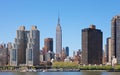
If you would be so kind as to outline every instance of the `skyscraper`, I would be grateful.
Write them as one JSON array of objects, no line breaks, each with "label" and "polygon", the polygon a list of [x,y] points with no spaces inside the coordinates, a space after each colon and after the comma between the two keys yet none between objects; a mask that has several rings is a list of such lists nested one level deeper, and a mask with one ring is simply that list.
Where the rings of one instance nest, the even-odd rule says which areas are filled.
[{"label": "skyscraper", "polygon": [[23,66],[23,64],[32,65],[38,65],[39,63],[39,31],[38,31],[36,26],[32,26],[32,29],[30,31],[26,31],[25,28],[25,26],[20,26],[19,30],[17,30],[17,37],[15,39],[15,44],[14,42],[13,47],[10,51],[10,65],[14,66],[18,66],[22,64]]},{"label": "skyscraper", "polygon": [[117,59],[117,63],[120,64],[120,15],[116,15],[118,16],[114,16],[112,19],[111,28],[112,29],[111,34],[111,45],[112,49],[111,47],[112,51],[112,56],[115,56]]},{"label": "skyscraper", "polygon": [[56,29],[56,56],[57,54],[60,58],[61,57],[62,49],[62,30],[60,24],[60,20],[58,16],[58,23]]},{"label": "skyscraper", "polygon": [[82,30],[82,63],[85,64],[102,64],[102,31],[98,29],[96,29],[95,25],[91,25],[90,28],[86,28]]},{"label": "skyscraper", "polygon": [[69,47],[65,47],[65,50],[66,56],[69,56]]},{"label": "skyscraper", "polygon": [[28,36],[27,34],[28,39],[26,51],[26,63],[28,66],[32,66],[39,65],[39,41],[40,43],[39,36],[40,36],[39,31],[36,26],[32,26],[31,31],[30,29]]},{"label": "skyscraper", "polygon": [[53,38],[45,38],[44,41],[44,51],[45,61],[50,61],[53,57]]},{"label": "skyscraper", "polygon": [[49,51],[53,52],[53,38],[45,38],[44,41],[44,47],[47,53]]},{"label": "skyscraper", "polygon": [[17,34],[15,40],[15,44],[14,42],[12,50],[10,50],[10,65],[15,66],[22,64],[25,64],[26,62],[26,53],[27,43],[26,45],[27,41],[27,38],[25,38],[26,35],[25,34],[26,30],[25,32],[25,26],[19,26],[21,27],[17,30]]},{"label": "skyscraper", "polygon": [[112,54],[111,47],[111,37],[107,38],[107,43],[106,48],[107,46],[106,50],[107,60],[107,62],[111,63]]}]

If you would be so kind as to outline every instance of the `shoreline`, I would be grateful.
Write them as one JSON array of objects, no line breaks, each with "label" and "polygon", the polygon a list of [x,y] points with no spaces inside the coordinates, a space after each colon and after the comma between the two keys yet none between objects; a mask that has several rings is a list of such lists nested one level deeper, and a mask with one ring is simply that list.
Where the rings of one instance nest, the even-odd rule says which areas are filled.
[{"label": "shoreline", "polygon": [[36,70],[0,70],[0,72],[79,72],[92,71],[96,71],[109,72],[120,72],[120,70],[113,70],[115,69],[111,70],[87,70],[73,69],[40,69]]}]

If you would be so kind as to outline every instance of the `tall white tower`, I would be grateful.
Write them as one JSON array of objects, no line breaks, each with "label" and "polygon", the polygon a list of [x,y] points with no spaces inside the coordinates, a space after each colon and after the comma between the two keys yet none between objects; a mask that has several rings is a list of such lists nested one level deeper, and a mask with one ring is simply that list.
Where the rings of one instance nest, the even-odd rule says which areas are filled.
[{"label": "tall white tower", "polygon": [[60,24],[60,18],[58,16],[58,23],[56,29],[56,56],[57,54],[60,58],[61,57],[62,49],[62,30]]}]

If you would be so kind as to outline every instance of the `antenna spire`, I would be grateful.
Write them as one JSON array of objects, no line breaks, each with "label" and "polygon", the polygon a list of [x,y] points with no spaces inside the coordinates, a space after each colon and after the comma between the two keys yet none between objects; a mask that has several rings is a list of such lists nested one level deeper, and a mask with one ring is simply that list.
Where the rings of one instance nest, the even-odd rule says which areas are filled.
[{"label": "antenna spire", "polygon": [[59,13],[58,11],[58,26],[60,24],[60,20]]}]

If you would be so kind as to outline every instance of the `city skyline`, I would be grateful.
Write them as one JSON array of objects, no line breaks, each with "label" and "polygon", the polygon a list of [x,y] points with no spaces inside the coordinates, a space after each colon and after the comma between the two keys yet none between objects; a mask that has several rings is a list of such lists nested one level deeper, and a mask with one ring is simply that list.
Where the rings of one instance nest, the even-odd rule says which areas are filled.
[{"label": "city skyline", "polygon": [[63,41],[62,42],[63,47],[64,47],[68,46],[70,50],[70,56],[72,56],[73,50],[76,50],[81,49],[81,29],[86,28],[88,28],[90,24],[92,24],[96,25],[97,28],[102,30],[103,32],[103,45],[105,45],[106,39],[106,38],[111,36],[111,21],[112,17],[119,14],[120,12],[120,10],[119,5],[120,1],[114,0],[115,1],[111,1],[105,0],[107,1],[102,0],[98,1],[92,0],[94,1],[82,0],[78,0],[74,1],[70,0],[63,1],[65,0],[57,1],[52,1],[46,0],[42,1],[36,0],[38,1],[28,1],[30,0],[23,1],[25,0],[17,1],[13,0],[9,1],[5,0],[4,1],[0,1],[0,11],[1,9],[0,20],[0,42],[2,41],[6,43],[9,42],[14,42],[14,38],[16,35],[16,30],[17,30],[19,26],[24,25],[28,30],[32,25],[36,25],[40,31],[41,34],[40,39],[40,48],[41,50],[43,46],[44,48],[44,38],[50,37],[53,38],[54,44],[54,53],[55,51],[56,33],[55,35],[57,21],[58,15],[58,10],[60,14],[60,15],[62,31],[63,31],[62,36]]}]

